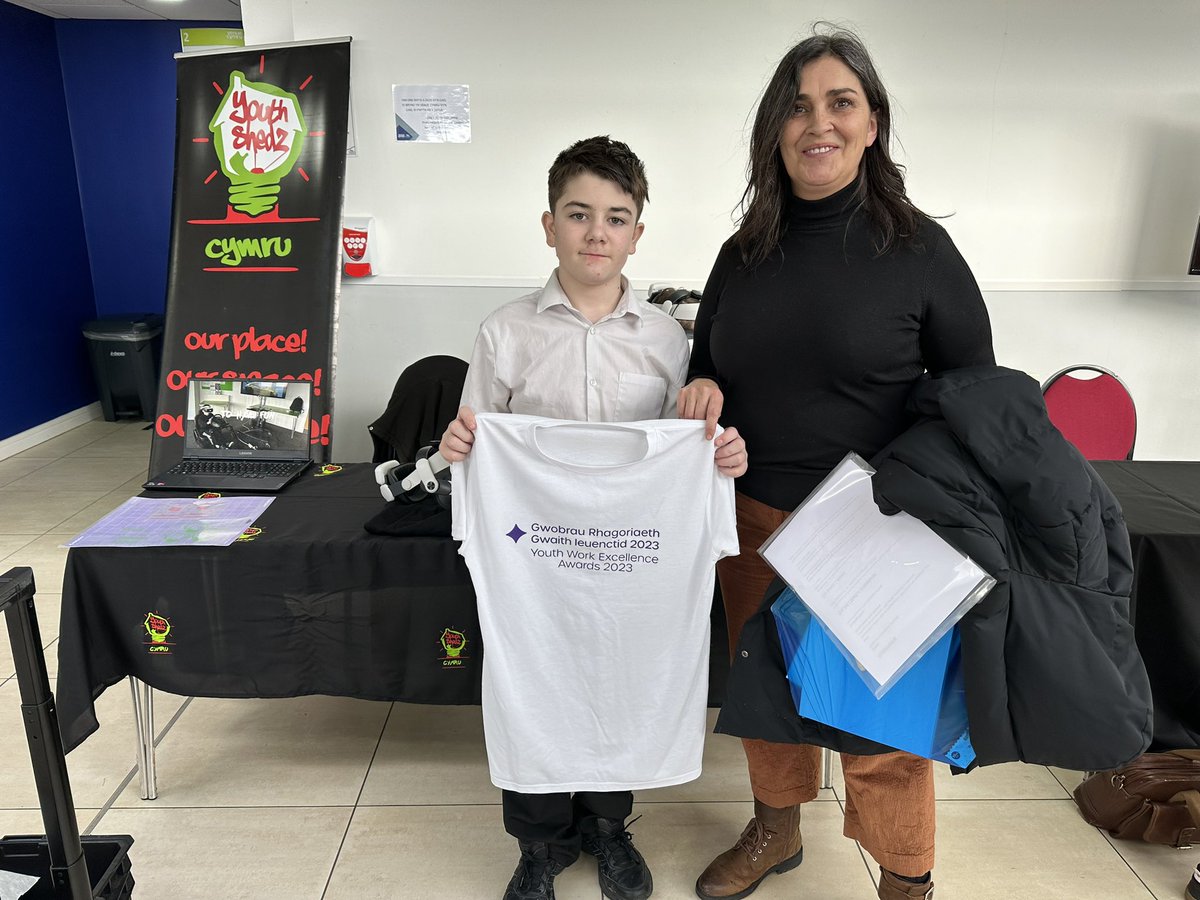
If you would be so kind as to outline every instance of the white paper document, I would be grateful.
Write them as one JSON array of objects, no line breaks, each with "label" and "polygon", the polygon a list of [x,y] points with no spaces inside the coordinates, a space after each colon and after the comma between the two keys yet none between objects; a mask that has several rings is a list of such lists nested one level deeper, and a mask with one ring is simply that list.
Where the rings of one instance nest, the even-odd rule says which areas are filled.
[{"label": "white paper document", "polygon": [[392,85],[396,140],[402,142],[470,143],[471,139],[470,95],[469,85],[408,85]]},{"label": "white paper document", "polygon": [[760,553],[801,598],[860,671],[866,683],[879,696],[994,585],[994,579],[919,520],[903,512],[888,516],[880,512],[873,499],[871,481],[872,470],[858,455],[849,454],[760,549]]},{"label": "white paper document", "polygon": [[189,498],[132,498],[63,545],[68,547],[226,546],[232,544],[273,502],[273,497],[248,495],[235,497]]}]

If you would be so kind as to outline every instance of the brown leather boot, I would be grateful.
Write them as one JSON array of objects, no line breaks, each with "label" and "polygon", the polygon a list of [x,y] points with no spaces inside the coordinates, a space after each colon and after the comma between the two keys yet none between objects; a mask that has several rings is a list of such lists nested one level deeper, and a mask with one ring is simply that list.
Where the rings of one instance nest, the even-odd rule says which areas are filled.
[{"label": "brown leather boot", "polygon": [[882,900],[923,900],[932,900],[934,893],[932,880],[922,883],[912,883],[896,877],[893,873],[881,868],[881,875],[878,888],[878,897]]},{"label": "brown leather boot", "polygon": [[738,900],[749,896],[769,873],[785,873],[801,864],[803,854],[801,834],[799,827],[801,807],[797,805],[782,809],[772,808],[755,799],[755,816],[749,823],[735,846],[716,857],[698,878],[695,891],[702,900]]}]

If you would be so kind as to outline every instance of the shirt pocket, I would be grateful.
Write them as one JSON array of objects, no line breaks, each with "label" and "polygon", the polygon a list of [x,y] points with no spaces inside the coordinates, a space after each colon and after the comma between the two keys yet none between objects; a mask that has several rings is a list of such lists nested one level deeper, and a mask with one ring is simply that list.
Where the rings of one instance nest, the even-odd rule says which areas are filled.
[{"label": "shirt pocket", "polygon": [[659,376],[637,373],[619,372],[614,421],[635,421],[660,418],[666,400],[667,380]]}]

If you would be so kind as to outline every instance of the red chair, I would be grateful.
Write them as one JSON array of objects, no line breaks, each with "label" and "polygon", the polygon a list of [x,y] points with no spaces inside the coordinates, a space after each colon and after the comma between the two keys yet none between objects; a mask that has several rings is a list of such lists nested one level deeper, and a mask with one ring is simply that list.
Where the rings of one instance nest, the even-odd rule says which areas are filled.
[{"label": "red chair", "polygon": [[1101,367],[1087,364],[1068,367],[1056,373],[1043,383],[1041,388],[1050,420],[1088,460],[1119,460],[1132,458],[1136,435],[1136,410],[1132,397],[1123,382],[1113,373]]}]

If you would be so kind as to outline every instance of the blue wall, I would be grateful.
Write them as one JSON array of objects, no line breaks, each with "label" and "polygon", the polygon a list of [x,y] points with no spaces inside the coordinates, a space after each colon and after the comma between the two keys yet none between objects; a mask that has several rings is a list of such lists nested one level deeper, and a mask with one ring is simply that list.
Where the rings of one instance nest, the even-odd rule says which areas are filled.
[{"label": "blue wall", "polygon": [[0,81],[5,95],[0,160],[0,310],[5,325],[0,358],[0,384],[4,384],[0,413],[0,439],[17,434],[97,400],[79,325],[96,315],[67,110],[53,19],[0,1]]},{"label": "blue wall", "polygon": [[[80,325],[99,316],[165,310],[175,134],[175,61],[181,26],[211,24],[156,20],[56,20],[0,1],[0,83],[11,102],[4,111],[5,140],[0,143],[0,190],[6,215],[0,225],[0,311],[9,325],[0,355],[0,381],[7,386],[0,410],[0,441],[98,400]],[[36,391],[10,387],[36,383]]]},{"label": "blue wall", "polygon": [[165,307],[175,132],[175,53],[180,51],[179,30],[185,23],[174,21],[57,20],[56,29],[98,314],[102,315],[148,312],[162,313]]}]

